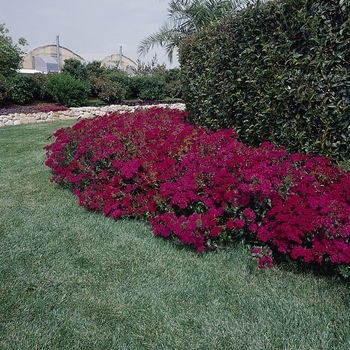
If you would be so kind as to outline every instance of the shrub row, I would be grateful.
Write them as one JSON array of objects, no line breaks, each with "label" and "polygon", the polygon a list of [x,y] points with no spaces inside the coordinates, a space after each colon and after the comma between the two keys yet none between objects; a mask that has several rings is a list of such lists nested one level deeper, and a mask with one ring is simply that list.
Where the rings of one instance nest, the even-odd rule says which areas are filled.
[{"label": "shrub row", "polygon": [[215,129],[233,126],[238,133],[240,140],[250,145],[258,146],[261,142],[267,141],[286,146],[290,152],[298,152],[329,156],[335,159],[348,159],[350,155],[350,40],[350,1],[304,0],[276,0],[250,5],[236,14],[217,23],[183,41],[179,53],[181,67],[183,94],[191,122]]},{"label": "shrub row", "polygon": [[[219,247],[225,247],[241,241],[251,244],[267,244],[275,252],[306,263],[312,263],[321,266],[335,266],[345,278],[350,271],[350,173],[332,165],[329,159],[296,153],[288,156],[285,150],[266,142],[257,148],[248,147],[236,139],[237,135],[232,128],[212,131],[186,123],[187,113],[174,110],[153,108],[145,111],[139,110],[134,113],[112,114],[81,121],[74,126],[57,130],[53,136],[55,140],[45,147],[47,159],[45,164],[52,169],[52,181],[69,187],[78,198],[80,205],[113,218],[129,216],[146,218],[152,226],[155,234],[164,237],[175,236],[182,242],[195,246],[198,252]],[[254,255],[260,255],[260,251],[254,250]],[[271,263],[265,259],[261,264]]]},{"label": "shrub row", "polygon": [[89,96],[96,96],[101,100],[108,103],[117,103],[123,100],[129,99],[148,100],[163,100],[166,96],[178,98],[181,92],[180,92],[177,73],[177,81],[167,79],[174,76],[174,72],[165,70],[162,74],[158,75],[142,76],[131,76],[124,72],[113,69],[108,69],[104,67],[100,67],[100,64],[90,63],[86,65],[75,59],[68,59],[61,73],[51,73],[46,76],[39,74],[30,75],[17,73],[5,78],[0,78],[0,102],[8,101],[13,103],[24,104],[28,103],[34,99],[52,99],[55,103],[65,105],[69,107],[76,107],[84,105],[87,103]]}]

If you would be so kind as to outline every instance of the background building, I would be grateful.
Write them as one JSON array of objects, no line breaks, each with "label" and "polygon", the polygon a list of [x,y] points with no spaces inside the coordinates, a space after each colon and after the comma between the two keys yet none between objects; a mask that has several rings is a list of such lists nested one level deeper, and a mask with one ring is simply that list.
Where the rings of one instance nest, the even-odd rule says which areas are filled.
[{"label": "background building", "polygon": [[61,46],[57,47],[57,45],[45,45],[37,48],[31,51],[24,57],[23,64],[23,69],[32,69],[40,71],[44,73],[52,72],[56,72],[61,70],[64,64],[64,60],[71,58],[77,59],[84,62],[84,59],[70,50],[66,48]]},{"label": "background building", "polygon": [[122,54],[122,47],[120,47],[120,53],[118,54],[113,54],[105,57],[101,62],[102,65],[106,67],[117,67],[122,70],[127,71],[131,74],[133,69],[137,67],[137,65],[134,61],[127,57]]},{"label": "background building", "polygon": [[[65,60],[72,58],[80,61],[85,62],[84,58],[70,50],[64,47],[59,45],[59,38],[57,35],[56,40],[56,44],[43,46],[36,48],[25,55],[23,62],[22,72],[41,72],[45,74],[49,72],[59,72],[63,68]],[[101,65],[107,67],[117,67],[122,70],[132,72],[133,68],[137,66],[135,62],[122,54],[122,47],[120,47],[120,53],[107,56],[101,60]]]}]

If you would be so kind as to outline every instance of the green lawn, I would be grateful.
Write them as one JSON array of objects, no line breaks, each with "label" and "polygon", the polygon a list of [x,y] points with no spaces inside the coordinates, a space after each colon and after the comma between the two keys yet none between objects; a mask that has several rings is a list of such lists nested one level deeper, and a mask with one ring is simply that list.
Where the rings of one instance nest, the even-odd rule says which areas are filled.
[{"label": "green lawn", "polygon": [[53,122],[0,128],[0,349],[157,349],[220,349],[258,350],[293,349],[350,349],[350,300],[349,285],[336,280],[281,267],[262,271],[256,269],[248,251],[243,246],[231,251],[206,254],[198,254],[174,241],[156,238],[147,224],[140,221],[114,220],[86,211],[69,192],[50,182],[50,171],[43,164],[45,157],[42,147],[48,143],[47,137],[60,127],[70,125],[74,122]]}]

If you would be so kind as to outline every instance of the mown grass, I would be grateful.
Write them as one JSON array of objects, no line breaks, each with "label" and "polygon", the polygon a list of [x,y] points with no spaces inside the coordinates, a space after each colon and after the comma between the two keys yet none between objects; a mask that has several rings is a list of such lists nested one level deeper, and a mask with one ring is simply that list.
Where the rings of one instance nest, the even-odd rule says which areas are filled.
[{"label": "mown grass", "polygon": [[117,221],[89,212],[78,206],[77,201],[69,192],[50,182],[49,169],[43,165],[45,158],[42,147],[49,142],[45,139],[57,129],[73,122],[53,122],[0,128],[0,349],[236,349],[350,349],[350,302],[349,285],[334,279],[282,267],[264,271],[257,270],[246,248],[240,246],[231,251],[223,251],[207,254],[198,254],[174,241],[154,237],[148,225],[142,221],[124,220]]}]

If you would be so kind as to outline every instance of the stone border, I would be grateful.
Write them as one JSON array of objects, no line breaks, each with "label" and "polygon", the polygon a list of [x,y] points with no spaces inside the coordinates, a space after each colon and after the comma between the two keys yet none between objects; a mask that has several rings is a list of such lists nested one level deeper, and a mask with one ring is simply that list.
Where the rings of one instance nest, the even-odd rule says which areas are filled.
[{"label": "stone border", "polygon": [[114,112],[122,113],[129,112],[133,112],[138,109],[143,109],[153,107],[162,107],[166,108],[184,110],[186,109],[185,104],[181,103],[170,103],[168,104],[144,105],[136,105],[132,106],[124,105],[113,105],[98,107],[84,107],[72,108],[62,111],[56,111],[32,113],[16,113],[5,115],[0,115],[0,127],[24,124],[28,124],[52,121],[79,119],[85,119],[103,115]]}]

